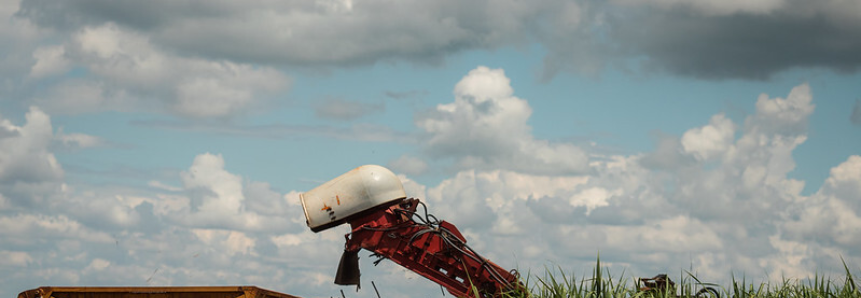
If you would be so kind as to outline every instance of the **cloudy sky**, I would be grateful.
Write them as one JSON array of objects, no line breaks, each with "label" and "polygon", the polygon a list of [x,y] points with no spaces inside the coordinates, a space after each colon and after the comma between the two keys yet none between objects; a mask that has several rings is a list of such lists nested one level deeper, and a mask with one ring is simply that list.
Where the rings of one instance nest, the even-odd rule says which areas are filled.
[{"label": "cloudy sky", "polygon": [[502,266],[536,274],[557,266],[578,277],[589,273],[598,254],[611,271],[631,278],[690,270],[706,281],[726,282],[732,274],[760,280],[807,277],[815,272],[840,275],[843,258],[855,270],[861,270],[861,15],[861,1],[845,0],[690,1],[686,0],[536,1],[496,0],[462,1],[386,0],[248,1],[0,0],[0,277],[0,296],[11,297],[21,291],[44,285],[252,285],[304,297],[338,297],[342,288],[349,297],[374,297],[371,280],[384,297],[439,297],[439,287],[386,261],[375,268],[366,253],[361,254],[364,289],[332,285],[346,226],[314,234],[306,227],[297,195],[362,164],[385,165],[401,176],[409,195],[426,201],[432,213],[459,226],[475,249]]}]

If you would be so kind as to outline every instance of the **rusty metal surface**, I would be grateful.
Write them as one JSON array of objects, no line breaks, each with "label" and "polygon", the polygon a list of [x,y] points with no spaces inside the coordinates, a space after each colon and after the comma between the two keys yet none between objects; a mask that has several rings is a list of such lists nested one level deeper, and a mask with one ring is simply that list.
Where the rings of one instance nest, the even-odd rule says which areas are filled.
[{"label": "rusty metal surface", "polygon": [[301,298],[299,297],[259,288],[254,286],[195,286],[173,287],[50,287],[46,286],[21,292],[17,298]]}]

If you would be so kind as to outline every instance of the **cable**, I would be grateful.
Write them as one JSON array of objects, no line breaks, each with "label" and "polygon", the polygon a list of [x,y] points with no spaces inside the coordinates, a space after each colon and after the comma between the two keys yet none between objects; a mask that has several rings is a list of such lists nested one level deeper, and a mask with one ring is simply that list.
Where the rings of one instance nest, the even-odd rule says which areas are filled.
[{"label": "cable", "polygon": [[[456,260],[461,261],[463,256],[467,257],[478,263],[480,268],[487,271],[490,278],[498,284],[507,288],[511,288],[513,282],[506,279],[487,259],[483,257],[467,244],[466,241],[458,237],[451,231],[441,225],[442,221],[428,211],[427,204],[415,198],[415,202],[423,207],[421,211],[415,210],[417,205],[401,205],[391,209],[394,214],[399,216],[406,215],[409,221],[401,223],[395,226],[386,228],[375,228],[363,226],[362,229],[372,231],[380,231],[384,232],[410,228],[424,228],[410,235],[408,245],[412,245],[418,238],[428,233],[437,234],[442,241],[442,248],[450,251],[452,249],[457,252],[449,255]],[[375,254],[380,258],[373,262],[375,266],[386,257]],[[400,206],[411,206],[413,210],[408,210]],[[514,276],[519,276],[516,270],[512,270]]]}]

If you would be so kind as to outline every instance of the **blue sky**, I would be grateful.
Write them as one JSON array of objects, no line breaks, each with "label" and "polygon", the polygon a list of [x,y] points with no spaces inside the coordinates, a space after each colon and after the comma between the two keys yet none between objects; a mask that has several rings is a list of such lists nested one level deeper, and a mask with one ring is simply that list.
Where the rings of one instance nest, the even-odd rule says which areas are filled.
[{"label": "blue sky", "polygon": [[[841,257],[857,270],[861,260],[861,55],[859,3],[829,0],[818,6],[799,1],[728,2],[724,1],[478,1],[326,1],[271,3],[157,1],[145,4],[117,1],[9,1],[3,1],[0,54],[0,267],[0,294],[9,296],[41,285],[253,285],[304,297],[336,297],[342,288],[331,284],[346,227],[315,233],[306,228],[297,195],[362,164],[380,164],[399,174],[409,195],[427,201],[432,213],[459,226],[473,246],[501,266],[534,272],[557,265],[578,275],[589,272],[598,253],[612,271],[638,277],[691,269],[707,281],[726,282],[731,275],[802,278],[818,272],[842,272]],[[439,296],[439,287],[386,261],[375,268],[362,253],[363,281],[374,281],[384,296]],[[347,297],[375,297],[367,286]]]}]

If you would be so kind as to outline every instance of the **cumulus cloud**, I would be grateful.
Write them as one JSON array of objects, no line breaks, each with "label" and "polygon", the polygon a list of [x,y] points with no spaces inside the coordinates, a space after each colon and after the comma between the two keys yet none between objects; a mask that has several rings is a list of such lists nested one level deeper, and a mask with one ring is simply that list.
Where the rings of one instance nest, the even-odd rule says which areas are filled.
[{"label": "cumulus cloud", "polygon": [[60,128],[55,133],[49,116],[37,107],[31,107],[24,118],[26,122],[21,126],[16,126],[6,119],[0,119],[0,193],[0,212],[0,218],[7,233],[4,238],[27,243],[28,234],[38,234],[43,236],[105,242],[110,239],[104,231],[115,231],[131,228],[140,222],[141,215],[135,208],[135,204],[120,196],[99,194],[91,192],[77,193],[64,182],[65,174],[52,151],[57,148],[84,148],[95,145],[100,142],[100,138],[78,133],[64,134]]},{"label": "cumulus cloud", "polygon": [[[559,265],[578,274],[594,265],[596,252],[615,271],[641,277],[690,267],[704,280],[722,282],[729,272],[755,273],[765,271],[773,278],[804,278],[825,267],[841,268],[841,255],[851,265],[859,262],[861,214],[861,156],[851,156],[833,168],[820,190],[809,196],[801,195],[802,182],[787,177],[794,167],[792,151],[806,140],[806,122],[815,110],[809,88],[805,84],[792,89],[785,98],[765,95],[756,100],[756,112],[739,125],[719,113],[678,136],[667,136],[653,153],[605,156],[589,161],[587,173],[565,174],[514,167],[464,169],[432,186],[401,176],[408,194],[426,200],[431,213],[458,226],[476,251],[506,268],[539,268]],[[55,195],[53,203],[23,213],[12,199],[0,207],[0,271],[5,277],[0,283],[2,289],[29,285],[37,275],[39,284],[186,284],[217,285],[247,283],[302,296],[331,296],[330,285],[348,227],[312,234],[305,225],[296,190],[282,195],[265,182],[253,181],[228,170],[227,156],[207,153],[197,155],[175,181],[150,181],[152,194],[68,190]],[[483,68],[457,89],[455,102],[437,107],[435,117],[422,119],[444,138],[454,133],[449,122],[482,124],[464,129],[487,141],[506,142],[483,132],[500,114],[524,121],[506,127],[520,140],[534,141],[524,123],[529,116],[526,100],[516,98],[502,72]],[[49,143],[57,140],[46,114],[33,108],[21,127],[2,120],[1,140],[39,136],[32,140],[1,143],[5,146],[39,143],[36,159],[47,159]],[[363,277],[387,285],[393,293],[436,292],[438,288],[386,261],[376,268],[362,255]],[[658,168],[644,161],[658,151],[668,161]]]},{"label": "cumulus cloud", "polygon": [[228,254],[232,256],[238,254],[248,254],[252,252],[255,245],[255,241],[244,234],[245,233],[234,231],[217,230],[205,229],[193,229],[192,231],[196,237],[202,241],[205,245],[225,247]]},{"label": "cumulus cloud", "polygon": [[763,94],[758,97],[756,104],[756,116],[748,120],[754,122],[749,125],[750,128],[761,129],[767,132],[773,132],[785,134],[793,134],[804,133],[807,126],[807,120],[815,107],[812,103],[812,94],[809,86],[807,83],[794,87],[786,98],[778,98],[770,99],[767,94]]},{"label": "cumulus cloud", "polygon": [[224,160],[221,155],[215,155],[207,153],[195,157],[194,161],[189,170],[181,174],[184,187],[194,193],[200,193],[192,196],[192,210],[196,212],[205,213],[210,213],[215,217],[224,217],[239,214],[244,198],[242,191],[242,187],[241,178],[224,170]]},{"label": "cumulus cloud", "polygon": [[62,46],[51,46],[47,47],[37,48],[32,55],[36,62],[32,67],[30,71],[30,76],[37,78],[64,73],[70,69],[71,64],[65,57],[65,48]]},{"label": "cumulus cloud", "polygon": [[[573,268],[582,268],[594,260],[595,255],[599,250],[603,260],[612,259],[615,264],[627,264],[635,272],[644,272],[643,264],[660,264],[664,266],[689,265],[675,262],[673,254],[719,252],[724,246],[720,230],[699,219],[679,214],[681,210],[662,198],[652,172],[639,168],[634,158],[627,159],[621,158],[595,167],[600,169],[598,176],[575,176],[567,177],[532,175],[508,171],[474,172],[464,171],[427,190],[430,211],[442,219],[449,220],[463,230],[472,245],[494,261],[510,268],[540,268],[547,265],[564,264]],[[512,263],[512,254],[517,256],[517,264]]]},{"label": "cumulus cloud", "polygon": [[0,266],[7,267],[13,266],[14,267],[22,267],[26,266],[33,261],[32,257],[27,252],[19,251],[10,251],[0,250]]},{"label": "cumulus cloud", "polygon": [[31,76],[40,77],[62,72],[73,66],[87,68],[89,76],[71,78],[53,86],[51,90],[39,96],[34,100],[50,108],[52,113],[76,113],[109,110],[129,111],[134,110],[164,110],[180,116],[195,118],[224,118],[248,112],[259,106],[270,96],[286,89],[291,81],[284,75],[271,67],[259,67],[227,61],[180,57],[165,51],[154,45],[146,35],[122,28],[112,22],[83,28],[73,33],[65,44],[53,46],[36,51],[37,62],[31,71]]},{"label": "cumulus cloud", "polygon": [[[242,180],[240,176],[224,170],[224,160],[220,155],[202,154],[196,157],[189,169],[179,174],[182,188],[172,187],[144,195],[107,190],[65,191],[57,194],[38,208],[19,208],[14,205],[0,207],[0,244],[0,271],[5,277],[0,286],[5,290],[18,291],[46,284],[159,285],[182,284],[219,285],[244,283],[292,293],[296,288],[302,294],[322,296],[329,292],[318,287],[307,287],[309,273],[316,277],[315,284],[329,283],[343,245],[343,237],[332,233],[324,235],[314,234],[306,228],[297,193],[293,192],[283,196],[272,190],[267,183]],[[5,188],[0,193],[6,196]],[[372,272],[366,276],[377,276]]]},{"label": "cumulus cloud", "polygon": [[[689,130],[684,136],[702,137],[708,129],[718,142],[700,142],[707,151],[692,151],[699,158],[719,155],[721,161],[713,170],[701,165],[683,170],[678,178],[677,190],[672,199],[701,218],[735,218],[746,221],[752,218],[777,218],[778,214],[771,211],[799,196],[805,182],[786,177],[796,167],[791,152],[805,141],[808,118],[814,109],[810,90],[806,83],[793,88],[787,98],[770,98],[763,93],[756,101],[756,113],[745,120],[743,134],[737,139],[730,137],[733,125],[720,115],[713,117],[711,123],[705,127]],[[717,127],[724,127],[722,135]]]},{"label": "cumulus cloud", "polygon": [[531,127],[526,123],[533,111],[526,100],[515,97],[509,80],[502,69],[492,69],[480,66],[467,74],[454,88],[455,102],[439,105],[434,109],[416,118],[416,125],[427,133],[426,151],[433,157],[455,159],[457,168],[496,169],[508,169],[536,173],[568,174],[585,172],[588,168],[588,159],[584,151],[578,147],[568,143],[554,143],[544,140],[535,139],[531,133]]},{"label": "cumulus cloud", "polygon": [[547,176],[516,170],[465,170],[426,190],[431,212],[458,225],[492,259],[510,260],[512,253],[517,255],[519,267],[540,268],[548,261],[587,267],[599,250],[603,260],[611,259],[618,270],[646,275],[659,271],[693,267],[704,278],[724,281],[727,272],[752,272],[766,270],[770,276],[802,278],[810,276],[825,264],[840,266],[840,257],[857,261],[859,209],[856,198],[861,190],[861,158],[854,156],[832,170],[831,176],[816,195],[807,197],[800,193],[805,183],[788,177],[795,165],[791,152],[805,141],[807,121],[815,109],[808,85],[798,85],[785,98],[762,95],[756,101],[757,112],[740,125],[718,113],[704,126],[692,128],[678,137],[666,136],[655,152],[625,156],[608,156],[591,161],[589,175]]},{"label": "cumulus cloud", "polygon": [[642,166],[652,169],[673,169],[693,165],[695,160],[693,157],[687,154],[682,154],[684,150],[679,137],[664,134],[660,133],[656,133],[653,137],[656,144],[655,149],[651,152],[645,153],[639,161]]},{"label": "cumulus cloud", "polygon": [[[23,4],[19,14],[43,26],[58,28],[76,28],[108,22],[116,22],[128,27],[149,32],[161,44],[179,51],[201,53],[208,57],[258,63],[323,64],[366,64],[393,57],[434,61],[450,52],[474,48],[491,47],[525,38],[525,27],[530,26],[529,20],[545,12],[553,12],[545,6],[556,6],[553,0],[529,5],[508,1],[497,1],[469,4],[453,1],[434,3],[419,1],[377,1],[371,2],[327,1],[243,4],[213,2],[202,4],[191,1],[157,1],[145,7],[135,4],[106,1],[74,1],[58,6],[42,1],[28,1]],[[270,34],[272,28],[280,28],[276,34]]]},{"label": "cumulus cloud", "polygon": [[[855,195],[861,193],[861,166],[861,156],[853,155],[848,158],[845,162],[831,169],[831,175],[826,181],[824,191],[827,193],[831,193],[843,198],[850,198]],[[861,205],[859,205],[855,207],[861,207]]]},{"label": "cumulus cloud", "polygon": [[[0,26],[0,39],[5,41],[0,47],[0,78],[13,82],[19,83],[24,79],[22,74],[27,75],[32,66],[32,63],[35,55],[34,50],[40,47],[38,41],[46,35],[44,31],[39,29],[39,26],[26,19],[22,19],[14,17],[20,6],[20,1],[8,0],[3,0],[0,4],[0,17],[5,21],[4,26]],[[13,90],[18,86],[0,86],[0,92],[8,92]],[[41,55],[51,56],[50,51],[42,51]]]},{"label": "cumulus cloud", "polygon": [[25,239],[34,235],[40,235],[40,237],[51,237],[61,239],[77,239],[85,241],[92,241],[104,243],[111,240],[110,236],[106,233],[99,231],[92,231],[74,220],[63,215],[53,216],[25,214],[10,216],[0,218],[0,222],[7,228],[2,231],[4,238],[17,242],[29,242]]},{"label": "cumulus cloud", "polygon": [[[19,126],[4,118],[0,119],[0,167],[3,171],[0,187],[0,271],[4,277],[0,286],[6,294],[12,295],[29,288],[55,284],[146,285],[195,284],[202,285],[250,284],[305,296],[324,296],[332,293],[329,287],[308,287],[308,283],[329,284],[343,246],[343,236],[336,233],[316,234],[307,229],[297,191],[283,195],[273,190],[268,183],[247,180],[226,170],[222,155],[202,154],[194,158],[188,170],[177,173],[178,181],[161,182],[151,179],[149,191],[81,185],[66,186],[62,169],[56,161],[51,150],[64,141],[87,143],[82,134],[55,132],[48,115],[35,107],[26,114],[24,123]],[[369,270],[364,275],[371,278],[381,275]],[[363,258],[365,268],[371,267],[370,259]],[[52,186],[42,190],[43,184]]]},{"label": "cumulus cloud", "polygon": [[64,133],[62,127],[60,127],[55,135],[56,140],[62,148],[73,149],[81,149],[101,146],[105,144],[105,142],[102,138],[95,136],[86,134],[78,133]]},{"label": "cumulus cloud", "polygon": [[90,228],[102,231],[142,230],[146,227],[153,228],[159,227],[159,223],[150,223],[146,222],[152,211],[139,208],[142,201],[133,197],[106,193],[87,192],[79,193],[68,191],[51,204],[52,209],[59,210],[71,217],[76,221]]},{"label": "cumulus cloud", "polygon": [[524,203],[529,200],[547,197],[556,197],[571,198],[571,205],[579,205],[580,201],[574,196],[578,186],[589,180],[585,177],[559,177],[524,174],[511,171],[494,171],[478,172],[470,170],[457,173],[454,177],[444,180],[438,185],[427,190],[427,200],[437,215],[456,223],[460,227],[471,229],[485,229],[493,226],[494,222],[499,218],[499,213],[511,207],[514,201],[520,201]]},{"label": "cumulus cloud", "polygon": [[718,157],[729,149],[735,138],[734,132],[735,128],[735,124],[721,113],[712,117],[709,124],[702,127],[689,130],[685,132],[681,139],[681,144],[684,151],[693,155],[698,159],[703,160],[708,160],[712,158]]},{"label": "cumulus cloud", "polygon": [[[59,5],[39,0],[23,1],[17,16],[45,28],[51,28],[64,34],[77,29],[111,23],[152,36],[151,41],[161,47],[182,55],[245,63],[323,68],[372,64],[383,61],[406,61],[423,65],[441,63],[447,56],[469,50],[490,50],[508,46],[519,46],[536,41],[544,43],[550,51],[545,67],[548,74],[554,74],[563,69],[594,72],[604,66],[602,46],[594,40],[596,28],[602,26],[602,11],[588,11],[589,5],[570,1],[544,0],[525,3],[507,0],[496,0],[478,3],[375,0],[371,2],[329,1],[241,4],[215,2],[199,3],[191,1],[155,1],[144,7],[136,4],[105,1],[70,1]],[[281,28],[273,33],[271,28]]]},{"label": "cumulus cloud", "polygon": [[[458,1],[328,1],[238,4],[221,2],[153,1],[144,6],[125,2],[80,0],[58,3],[42,0],[10,1],[0,13],[10,24],[0,29],[0,37],[8,42],[0,46],[0,76],[9,83],[0,85],[0,92],[28,104],[37,104],[52,114],[100,111],[156,111],[194,119],[223,119],[263,110],[291,86],[290,80],[281,70],[308,69],[316,71],[384,62],[439,65],[448,57],[468,51],[490,51],[539,43],[545,56],[538,72],[545,81],[564,71],[594,75],[609,67],[665,72],[704,79],[767,79],[778,73],[795,68],[826,68],[845,74],[859,71],[861,42],[856,37],[861,28],[857,2],[833,0],[815,2],[792,0],[747,1],[625,0],[605,2],[542,0],[528,3],[506,0],[465,3]],[[315,108],[318,115],[327,119],[354,119],[380,110],[379,106],[362,105],[360,109],[348,109],[343,105],[324,104]],[[416,96],[409,93],[387,92],[388,97]]]},{"label": "cumulus cloud", "polygon": [[36,107],[31,107],[25,118],[26,122],[21,126],[14,125],[7,119],[0,119],[0,193],[15,204],[27,206],[47,202],[47,198],[58,193],[63,186],[64,171],[49,148],[55,137],[49,116]]},{"label": "cumulus cloud", "polygon": [[809,198],[797,201],[798,207],[788,211],[789,220],[782,227],[789,241],[802,241],[806,239],[816,239],[818,243],[816,244],[817,248],[822,249],[829,247],[829,244],[835,244],[844,254],[854,255],[860,252],[857,247],[861,247],[861,234],[859,230],[861,226],[861,204],[857,199],[861,194],[861,156],[855,155],[849,157],[846,161],[831,169],[830,176],[820,190]]},{"label": "cumulus cloud", "polygon": [[180,173],[183,185],[182,190],[188,196],[183,199],[179,209],[164,215],[177,223],[190,227],[213,229],[229,229],[243,231],[290,231],[299,228],[284,214],[289,214],[293,216],[304,215],[293,207],[289,208],[280,195],[270,189],[268,183],[254,182],[244,182],[240,176],[231,173],[226,170],[224,158],[220,155],[207,153],[196,156],[189,170]]}]

